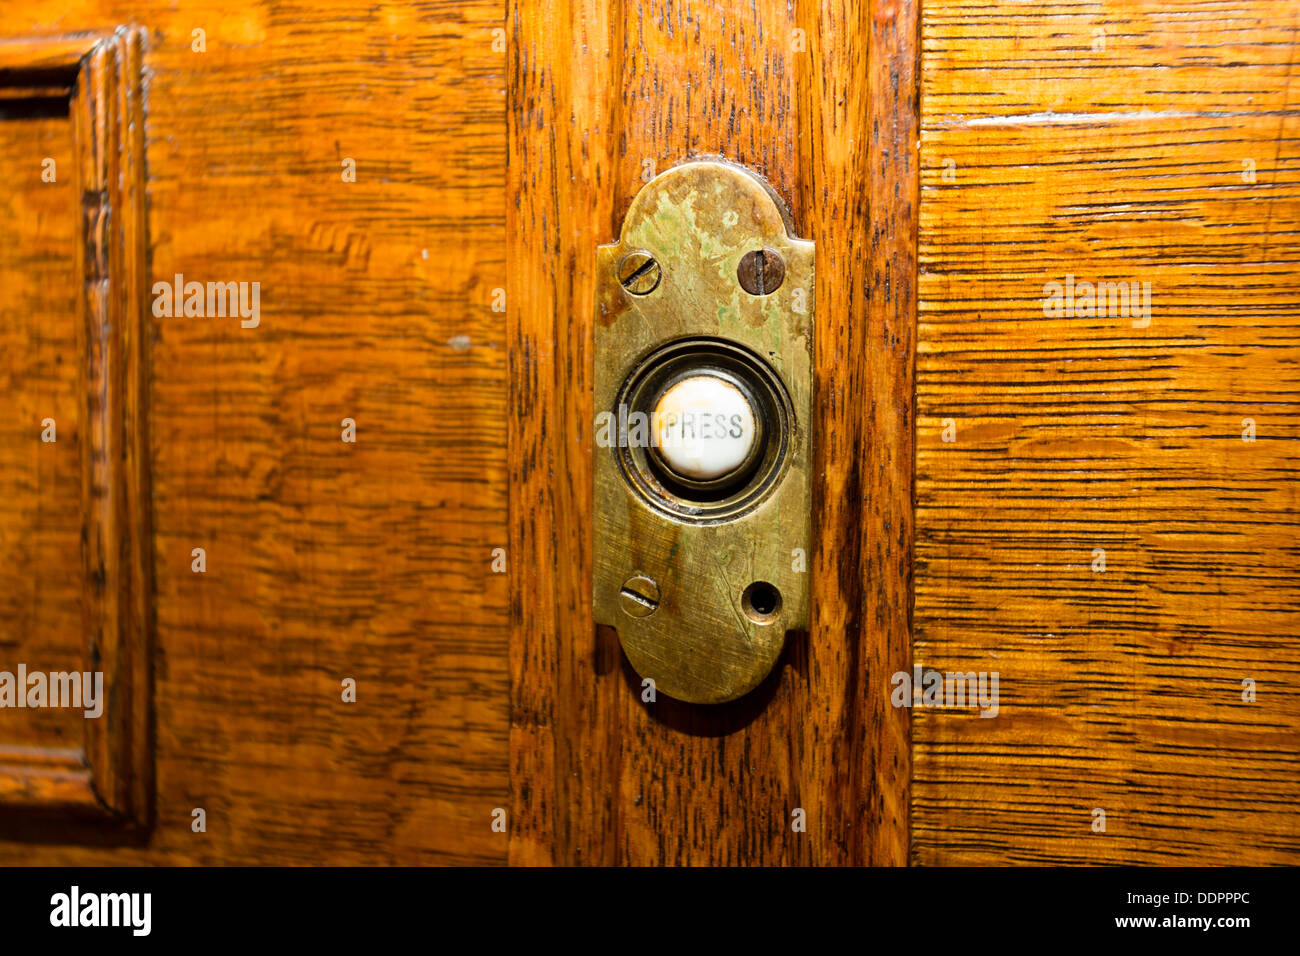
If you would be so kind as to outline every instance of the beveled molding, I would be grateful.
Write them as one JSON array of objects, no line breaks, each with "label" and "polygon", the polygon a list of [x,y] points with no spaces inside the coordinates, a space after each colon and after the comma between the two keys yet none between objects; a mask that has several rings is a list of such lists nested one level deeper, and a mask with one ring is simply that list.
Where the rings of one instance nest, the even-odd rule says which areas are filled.
[{"label": "beveled molding", "polygon": [[0,745],[0,813],[28,809],[137,827],[151,823],[154,799],[151,670],[153,639],[153,590],[147,426],[147,262],[142,61],[145,31],[123,26],[113,32],[0,41],[0,87],[11,96],[68,96],[72,126],[80,223],[75,266],[79,289],[77,329],[79,385],[85,422],[80,439],[81,462],[83,670],[103,672],[106,705],[102,717],[86,720],[85,748],[55,749]]}]

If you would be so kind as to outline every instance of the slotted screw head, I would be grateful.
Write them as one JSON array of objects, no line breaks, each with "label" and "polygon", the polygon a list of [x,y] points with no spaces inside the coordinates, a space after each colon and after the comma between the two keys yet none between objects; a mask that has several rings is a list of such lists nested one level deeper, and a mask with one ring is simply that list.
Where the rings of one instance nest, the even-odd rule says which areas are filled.
[{"label": "slotted screw head", "polygon": [[756,296],[768,295],[779,288],[785,278],[785,264],[780,254],[773,249],[765,248],[746,253],[740,261],[737,271],[738,278],[743,288],[749,293]]},{"label": "slotted screw head", "polygon": [[618,275],[620,283],[629,293],[636,295],[645,295],[657,288],[661,278],[661,266],[648,252],[637,250],[626,255],[619,264]]},{"label": "slotted screw head", "polygon": [[657,609],[660,599],[659,587],[655,581],[644,575],[633,575],[624,583],[619,596],[621,608],[630,616],[639,618],[649,616]]}]

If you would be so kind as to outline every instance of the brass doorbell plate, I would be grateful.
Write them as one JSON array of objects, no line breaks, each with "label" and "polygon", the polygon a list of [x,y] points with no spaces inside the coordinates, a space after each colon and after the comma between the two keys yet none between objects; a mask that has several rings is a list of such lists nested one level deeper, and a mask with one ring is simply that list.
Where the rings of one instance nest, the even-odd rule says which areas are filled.
[{"label": "brass doorbell plate", "polygon": [[788,214],[776,194],[754,172],[723,161],[708,160],[674,166],[646,184],[632,201],[616,244],[599,247],[595,356],[594,606],[596,622],[613,626],[632,667],[661,693],[691,703],[721,703],[741,696],[761,683],[779,658],[787,631],[809,627],[812,353],[814,314],[814,244],[794,237]]}]

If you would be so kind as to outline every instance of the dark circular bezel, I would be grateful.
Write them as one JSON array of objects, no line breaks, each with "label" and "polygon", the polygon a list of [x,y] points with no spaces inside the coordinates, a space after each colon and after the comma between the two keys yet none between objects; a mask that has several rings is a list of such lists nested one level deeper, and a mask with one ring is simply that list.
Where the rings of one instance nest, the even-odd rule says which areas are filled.
[{"label": "dark circular bezel", "polygon": [[709,482],[690,481],[672,471],[654,448],[628,446],[627,436],[620,434],[613,449],[622,475],[639,498],[657,510],[688,523],[707,524],[734,519],[752,510],[775,489],[786,469],[796,424],[792,402],[779,376],[771,366],[748,348],[722,338],[692,337],[672,341],[647,354],[633,369],[618,392],[612,414],[617,422],[620,407],[625,407],[629,416],[636,411],[644,413],[651,433],[652,414],[660,396],[680,380],[698,375],[716,375],[739,388],[754,409],[756,432],[754,447],[743,466],[728,476]]}]

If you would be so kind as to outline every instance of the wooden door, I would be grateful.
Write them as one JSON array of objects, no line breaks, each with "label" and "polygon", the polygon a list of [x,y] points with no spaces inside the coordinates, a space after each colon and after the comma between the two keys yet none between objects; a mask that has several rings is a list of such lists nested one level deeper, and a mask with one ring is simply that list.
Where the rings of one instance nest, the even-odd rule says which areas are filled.
[{"label": "wooden door", "polygon": [[[0,628],[0,669],[64,670],[95,653],[77,596],[90,593],[98,568],[83,569],[77,535],[87,515],[79,476],[94,453],[78,432],[98,400],[123,401],[132,379],[123,367],[98,390],[89,386],[98,353],[74,345],[81,287],[139,282],[134,303],[145,339],[114,346],[142,360],[147,405],[122,411],[113,436],[147,440],[151,620],[132,625],[147,648],[148,723],[121,737],[139,747],[131,778],[149,780],[148,805],[104,816],[94,781],[102,763],[81,741],[82,716],[65,711],[0,710],[0,763],[22,772],[0,773],[0,859],[7,863],[505,863],[506,837],[492,829],[493,809],[508,806],[507,580],[492,570],[494,549],[506,546],[505,217],[504,55],[496,48],[503,12],[496,4],[156,4],[96,2],[6,4],[3,10],[4,289],[5,378],[16,391],[4,433],[3,553],[7,612]],[[147,257],[132,261],[112,251],[105,276],[76,275],[78,246],[99,241],[71,156],[93,147],[104,124],[140,133],[134,160],[147,194]],[[122,85],[95,104],[96,130],[73,129],[89,57],[121,58]],[[247,309],[209,308],[208,283],[233,283]],[[87,808],[66,806],[75,775],[90,776]],[[186,316],[187,282],[202,283],[202,302]],[[57,444],[41,444],[42,418],[57,418]],[[154,285],[183,282],[177,309]],[[42,158],[56,159],[57,181],[42,182]],[[121,480],[98,487],[100,497],[125,494]],[[127,209],[109,202],[106,215],[117,222]]]},{"label": "wooden door", "polygon": [[[1295,637],[1297,372],[1295,15],[1265,0],[1044,7],[959,0],[608,4],[576,0],[294,4],[42,0],[0,7],[0,339],[9,410],[0,433],[0,672],[103,672],[111,689],[99,719],[68,708],[0,708],[0,863],[662,864],[1295,863],[1300,845],[1300,648]],[[592,623],[593,327],[597,258],[647,178],[695,156],[724,156],[766,177],[816,250],[812,620],[753,694],[721,706],[646,700],[613,632]],[[927,673],[998,675],[997,707],[930,706],[908,682]]]}]

